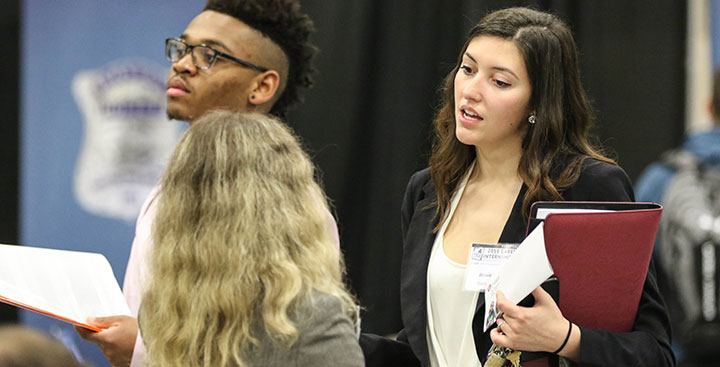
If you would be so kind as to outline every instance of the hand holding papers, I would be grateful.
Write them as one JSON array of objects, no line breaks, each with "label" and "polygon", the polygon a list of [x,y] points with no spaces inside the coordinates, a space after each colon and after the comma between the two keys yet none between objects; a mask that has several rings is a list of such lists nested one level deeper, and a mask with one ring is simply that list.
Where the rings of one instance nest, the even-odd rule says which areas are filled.
[{"label": "hand holding papers", "polygon": [[96,327],[85,323],[86,317],[104,315],[130,315],[130,311],[106,258],[102,254],[8,245],[0,245],[0,301],[72,323],[94,331],[101,331]]},{"label": "hand holding papers", "polygon": [[[491,282],[486,292],[486,309],[484,327],[489,327],[497,317],[495,294],[496,290],[502,290],[512,302],[518,302],[541,282],[535,278],[537,270],[531,267],[526,270],[515,256],[523,258],[524,246],[537,247],[537,241],[542,242],[546,253],[536,252],[533,262],[548,265],[559,281],[559,297],[558,306],[565,318],[580,326],[617,332],[632,331],[636,316],[662,208],[658,205],[650,203],[570,202],[540,202],[533,205],[528,227],[530,234]],[[519,289],[524,292],[516,294]]]},{"label": "hand holding papers", "polygon": [[550,275],[554,273],[559,280],[560,286],[559,306],[566,317],[583,326],[615,331],[627,331],[631,330],[649,262],[662,208],[658,204],[646,203],[574,202],[537,202],[532,209],[529,228],[538,223],[518,249],[491,281],[485,294],[486,305],[485,330],[494,322],[497,316],[495,292],[502,289],[508,299],[516,303],[520,301]]},{"label": "hand holding papers", "polygon": [[568,214],[559,212],[548,215],[544,223],[544,230],[547,254],[560,285],[559,306],[566,318],[583,327],[620,332],[627,332],[632,330],[646,277],[662,209],[660,205],[649,203],[553,202],[547,203],[536,203],[536,206],[555,209],[578,208],[607,211]]},{"label": "hand holding papers", "polygon": [[498,318],[496,291],[501,290],[509,300],[517,304],[554,273],[546,254],[542,222],[520,245],[514,253],[500,269],[489,282],[485,292],[485,304],[489,306],[485,307],[484,332]]}]

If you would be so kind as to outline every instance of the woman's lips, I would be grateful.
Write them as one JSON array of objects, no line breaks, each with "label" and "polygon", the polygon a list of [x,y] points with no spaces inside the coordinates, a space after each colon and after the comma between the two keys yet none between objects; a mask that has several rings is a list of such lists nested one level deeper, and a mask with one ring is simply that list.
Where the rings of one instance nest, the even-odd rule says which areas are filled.
[{"label": "woman's lips", "polygon": [[472,125],[477,124],[483,121],[483,117],[479,115],[476,111],[469,107],[462,106],[459,111],[460,112],[459,121],[464,125]]}]

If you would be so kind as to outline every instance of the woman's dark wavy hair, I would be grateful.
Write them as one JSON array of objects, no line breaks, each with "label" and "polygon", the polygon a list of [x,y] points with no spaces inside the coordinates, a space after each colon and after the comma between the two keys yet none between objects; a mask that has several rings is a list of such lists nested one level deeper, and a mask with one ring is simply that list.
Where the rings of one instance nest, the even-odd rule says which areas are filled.
[{"label": "woman's dark wavy hair", "polygon": [[310,88],[314,83],[312,76],[315,71],[312,65],[312,60],[318,49],[308,40],[314,29],[313,22],[307,14],[301,12],[299,0],[208,0],[204,9],[219,12],[233,17],[256,29],[276,43],[285,53],[289,62],[289,70],[287,83],[285,89],[280,97],[273,106],[270,113],[279,117],[284,117],[287,111],[303,100],[298,91],[298,87]]},{"label": "woman's dark wavy hair", "polygon": [[585,158],[593,158],[614,164],[589,142],[588,138],[590,129],[594,122],[594,114],[586,94],[581,84],[577,50],[572,34],[567,25],[553,15],[527,8],[517,7],[496,11],[485,16],[471,30],[454,68],[445,78],[440,90],[441,106],[435,117],[435,137],[430,161],[431,177],[438,194],[436,211],[440,219],[437,230],[449,211],[450,199],[457,188],[458,182],[471,165],[476,154],[473,146],[462,144],[455,136],[454,78],[460,67],[464,53],[472,40],[480,36],[492,36],[513,41],[523,56],[531,84],[530,108],[536,113],[537,123],[529,125],[522,142],[522,154],[519,164],[518,173],[528,189],[523,199],[524,214],[532,202],[539,200],[560,200],[562,191],[577,182]]}]

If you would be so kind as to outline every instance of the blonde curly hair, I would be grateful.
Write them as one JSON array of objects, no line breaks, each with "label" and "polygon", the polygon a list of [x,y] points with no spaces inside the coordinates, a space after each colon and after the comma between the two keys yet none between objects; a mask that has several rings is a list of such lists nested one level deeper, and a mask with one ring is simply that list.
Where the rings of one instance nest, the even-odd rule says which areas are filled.
[{"label": "blonde curly hair", "polygon": [[161,183],[157,215],[154,223],[150,281],[140,311],[140,320],[150,366],[249,366],[251,352],[258,344],[257,324],[275,345],[290,347],[298,339],[298,329],[290,317],[298,305],[310,301],[315,291],[338,297],[349,317],[355,318],[356,302],[344,285],[344,262],[327,231],[328,211],[326,197],[314,179],[314,167],[291,130],[277,119],[262,115],[218,111],[209,114],[193,123],[176,147]]}]

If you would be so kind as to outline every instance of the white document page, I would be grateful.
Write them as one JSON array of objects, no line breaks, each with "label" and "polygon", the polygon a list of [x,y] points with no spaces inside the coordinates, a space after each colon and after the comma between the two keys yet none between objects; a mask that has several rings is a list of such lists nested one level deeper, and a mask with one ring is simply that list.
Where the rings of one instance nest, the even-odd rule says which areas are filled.
[{"label": "white document page", "polygon": [[490,281],[484,295],[485,301],[484,332],[498,317],[496,294],[498,290],[502,291],[506,298],[516,304],[522,300],[554,273],[550,265],[545,248],[543,227],[544,223],[540,223],[526,238]]},{"label": "white document page", "polygon": [[538,208],[536,216],[537,219],[546,219],[547,215],[554,213],[579,213],[600,212],[610,212],[614,210],[595,209],[579,208]]},{"label": "white document page", "polygon": [[10,245],[0,245],[0,301],[8,303],[95,330],[100,330],[86,324],[86,317],[118,315],[130,315],[130,311],[108,261],[102,254]]}]

